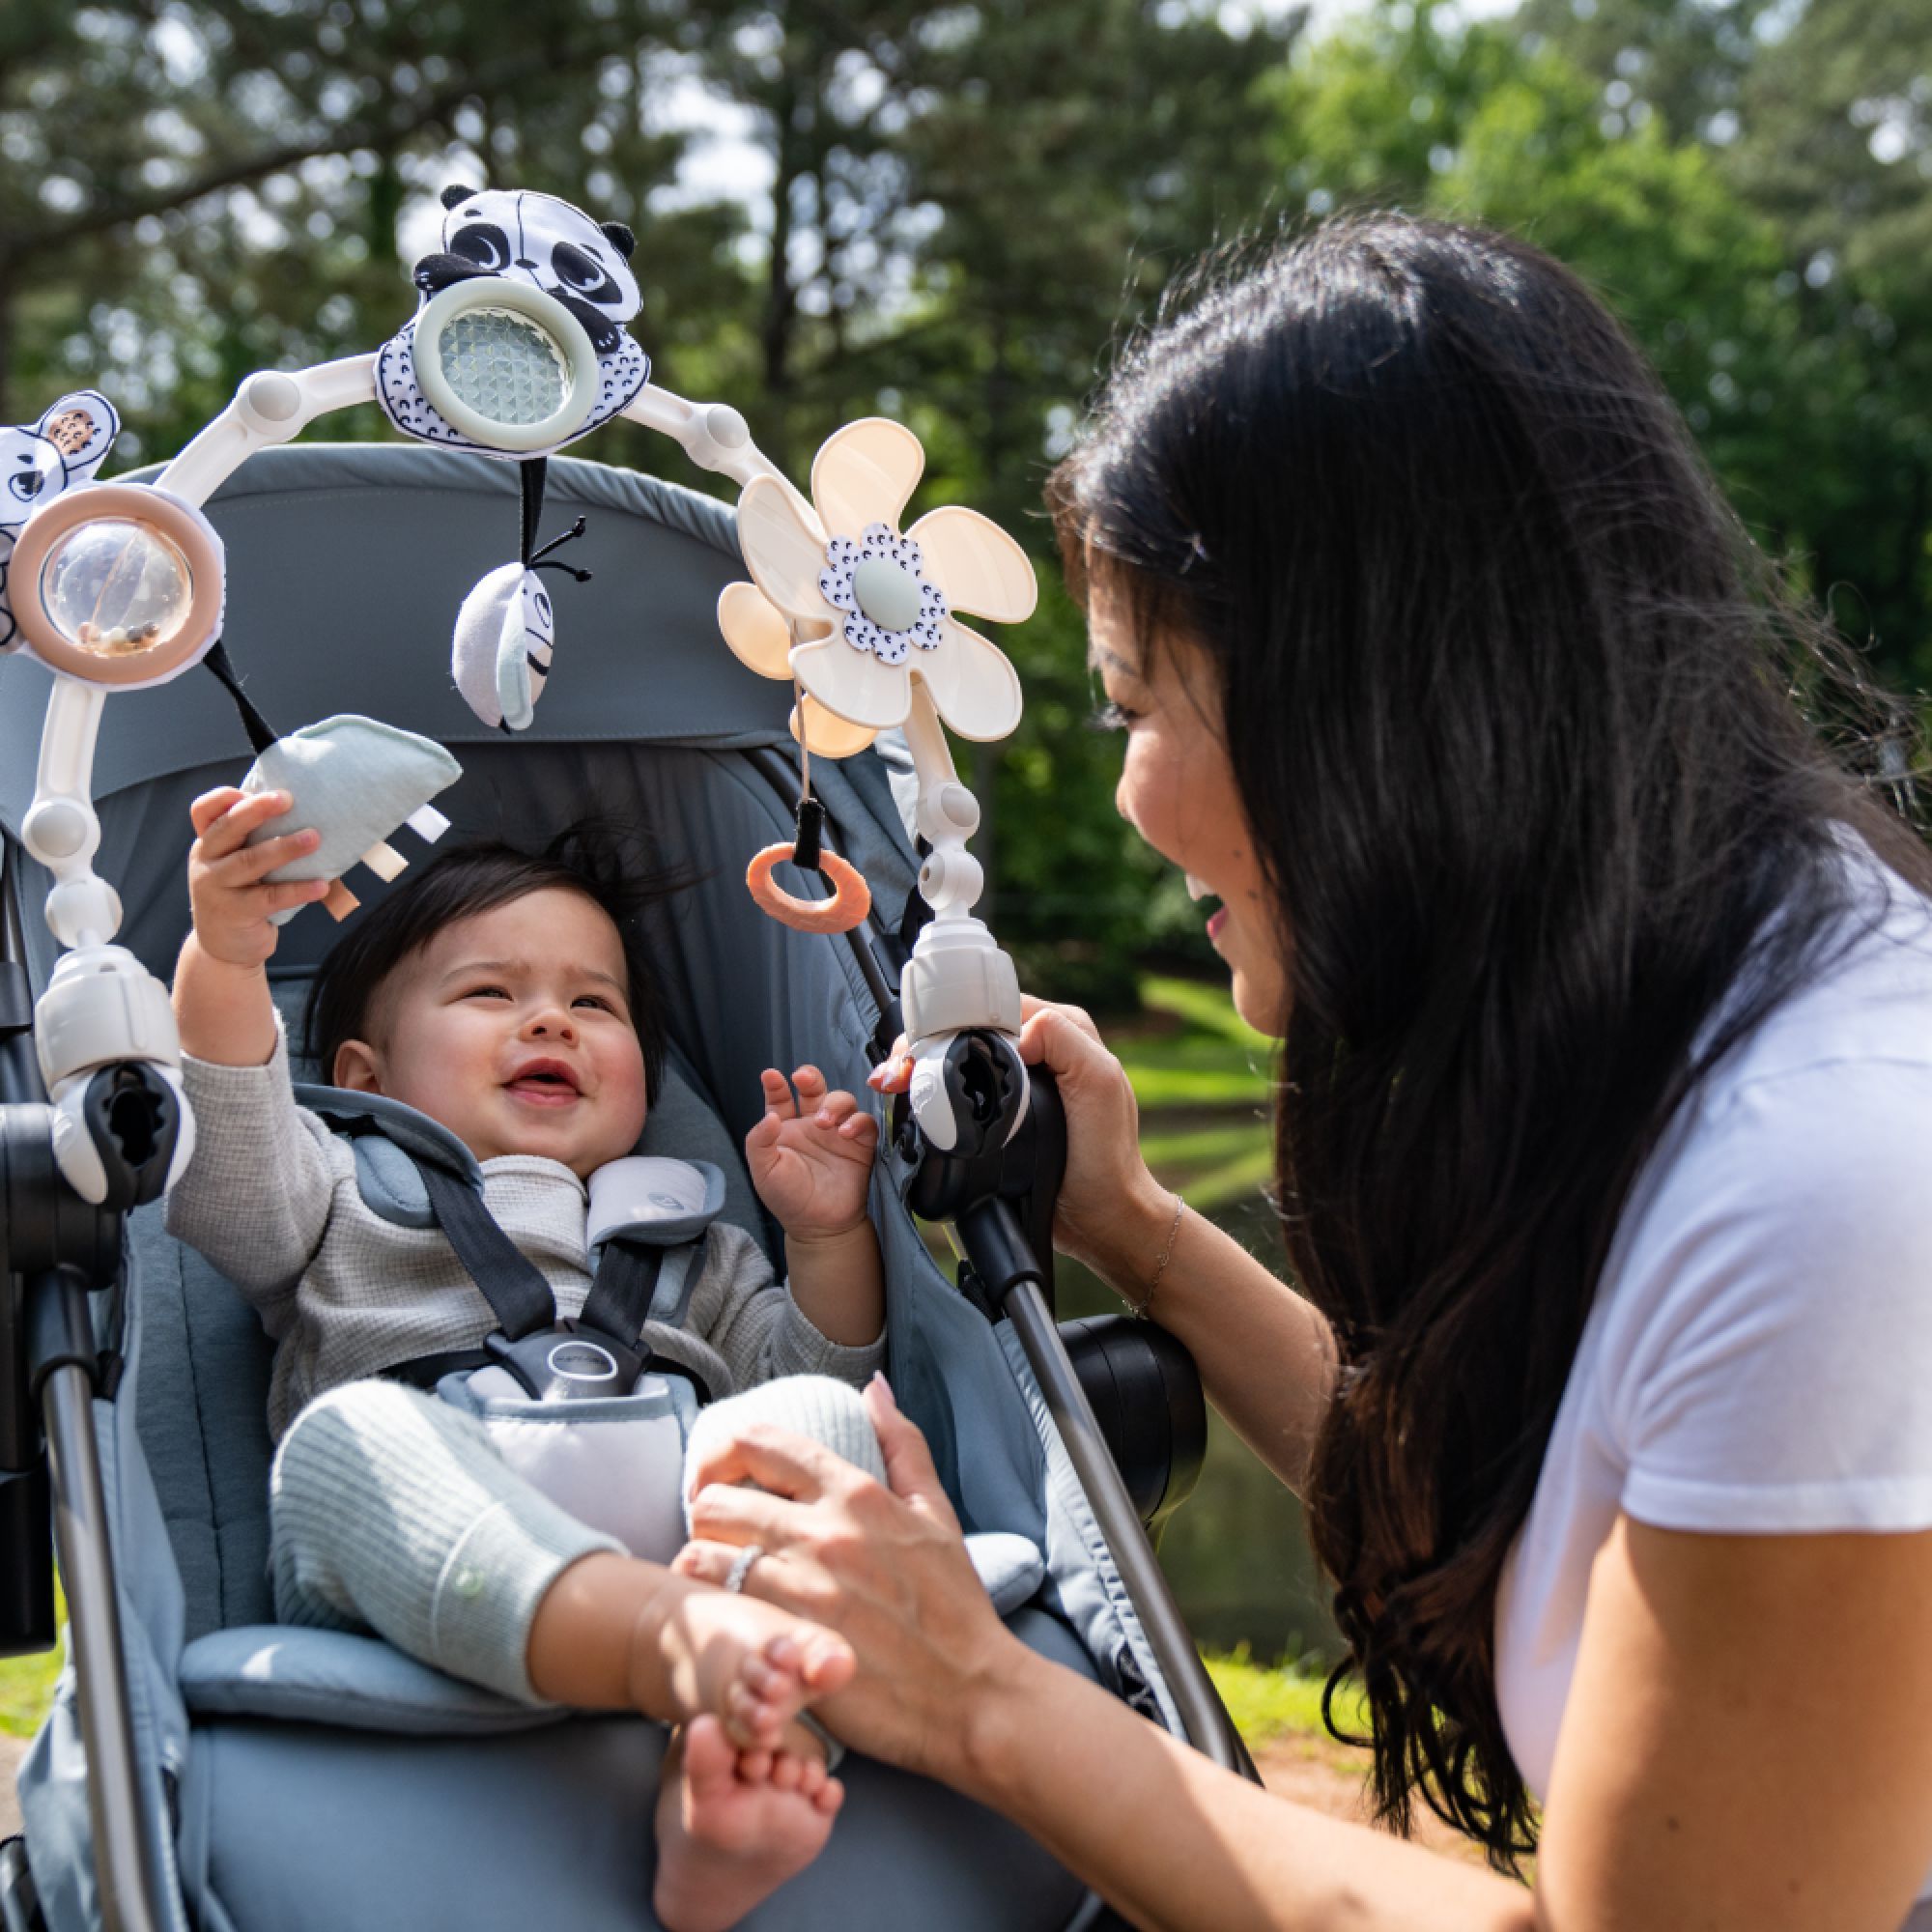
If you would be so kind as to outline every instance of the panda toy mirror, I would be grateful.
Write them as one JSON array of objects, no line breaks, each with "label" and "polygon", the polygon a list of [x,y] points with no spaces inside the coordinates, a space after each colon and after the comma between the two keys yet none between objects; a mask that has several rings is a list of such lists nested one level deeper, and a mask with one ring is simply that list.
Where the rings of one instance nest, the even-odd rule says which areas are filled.
[{"label": "panda toy mirror", "polygon": [[442,246],[417,263],[412,276],[424,298],[416,316],[377,353],[377,400],[398,431],[421,440],[516,460],[555,452],[619,413],[640,392],[649,376],[649,358],[624,327],[639,312],[640,293],[630,264],[636,239],[621,223],[602,223],[559,198],[522,190],[480,191],[458,184],[443,190]]}]

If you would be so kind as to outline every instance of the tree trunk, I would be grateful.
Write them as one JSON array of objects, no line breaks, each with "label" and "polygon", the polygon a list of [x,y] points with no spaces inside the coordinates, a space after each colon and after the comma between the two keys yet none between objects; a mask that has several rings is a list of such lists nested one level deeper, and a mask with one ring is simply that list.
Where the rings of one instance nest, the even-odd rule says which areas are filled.
[{"label": "tree trunk", "polygon": [[11,404],[12,374],[14,352],[14,295],[15,284],[11,263],[0,257],[0,424],[11,424],[14,419]]},{"label": "tree trunk", "polygon": [[765,391],[770,403],[772,426],[766,437],[768,453],[782,471],[789,474],[793,376],[791,357],[797,296],[791,280],[789,254],[793,229],[792,198],[803,170],[803,147],[798,123],[802,104],[801,90],[789,72],[780,81],[772,106],[777,123],[777,174],[773,191],[774,213],[766,292],[759,330]]},{"label": "tree trunk", "polygon": [[399,261],[398,223],[404,198],[404,185],[392,151],[384,150],[377,170],[369,181],[366,204],[366,239],[371,262],[381,264]]}]

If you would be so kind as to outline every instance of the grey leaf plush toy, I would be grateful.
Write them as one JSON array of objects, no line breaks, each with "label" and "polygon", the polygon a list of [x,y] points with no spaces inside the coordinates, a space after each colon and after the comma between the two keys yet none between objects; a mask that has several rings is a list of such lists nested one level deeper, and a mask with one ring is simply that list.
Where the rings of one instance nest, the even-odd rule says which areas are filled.
[{"label": "grey leaf plush toy", "polygon": [[[385,841],[404,823],[428,842],[440,838],[450,822],[427,802],[461,777],[461,765],[441,745],[421,736],[357,715],[331,717],[282,737],[262,751],[242,782],[243,792],[283,789],[292,795],[290,811],[250,836],[249,844],[289,830],[315,829],[322,835],[318,849],[267,874],[270,880],[329,879],[334,886],[323,904],[339,921],[358,904],[340,878],[358,860],[386,880],[395,878],[408,862]],[[270,916],[276,924],[288,923],[299,906]]]}]

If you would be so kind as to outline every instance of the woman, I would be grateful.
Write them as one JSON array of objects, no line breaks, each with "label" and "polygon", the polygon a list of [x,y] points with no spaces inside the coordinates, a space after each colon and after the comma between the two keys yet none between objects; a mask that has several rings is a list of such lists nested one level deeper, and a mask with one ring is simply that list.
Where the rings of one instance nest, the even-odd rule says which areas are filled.
[{"label": "woman", "polygon": [[720,1458],[697,1503],[687,1570],[717,1579],[755,1542],[748,1588],[850,1636],[862,1676],[826,1715],[857,1746],[944,1779],[1021,1822],[1137,1923],[1177,1927],[1897,1928],[1932,1883],[1932,949],[1924,849],[1828,754],[1792,701],[1793,670],[1823,690],[1825,629],[1782,600],[1641,357],[1574,276],[1520,242],[1386,216],[1330,225],[1157,329],[1128,357],[1051,497],[1124,756],[1121,811],[1220,906],[1208,924],[1245,1018],[1284,1039],[1274,1111],[1278,1202],[1294,1293],[1151,1180],[1125,1079],[1082,1014],[1035,1007],[1022,1046],[1060,1076],[1072,1151],[1055,1239],[1191,1348],[1217,1408],[1300,1493],[1371,1713],[1379,1806],[1402,1826],[1417,1792],[1506,1867],[1536,1846],[1535,1891],[1245,1787],[1007,1636],[977,1591],[918,1432],[873,1390],[895,1495],[843,1474],[806,1444],[755,1435]]}]

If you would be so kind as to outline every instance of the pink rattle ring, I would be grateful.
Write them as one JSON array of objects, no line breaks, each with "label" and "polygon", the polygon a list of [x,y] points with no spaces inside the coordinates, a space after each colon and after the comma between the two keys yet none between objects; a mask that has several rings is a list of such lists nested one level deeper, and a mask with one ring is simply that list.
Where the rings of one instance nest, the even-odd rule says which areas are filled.
[{"label": "pink rattle ring", "polygon": [[755,903],[772,918],[799,931],[836,935],[856,928],[870,912],[871,896],[866,878],[848,862],[829,850],[821,850],[817,867],[834,888],[830,898],[807,901],[787,894],[772,880],[775,866],[793,861],[795,842],[779,842],[761,849],[751,861],[746,875],[747,887]]}]

